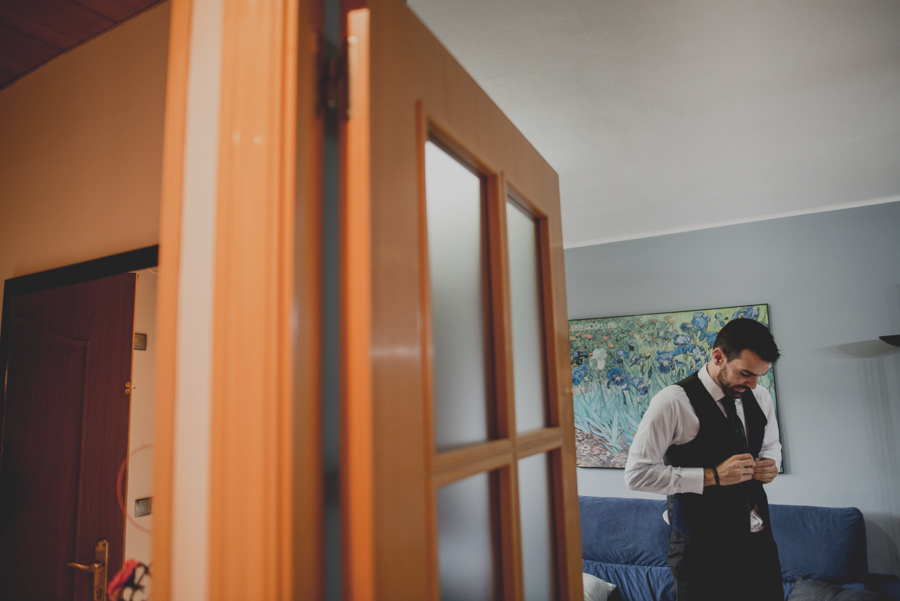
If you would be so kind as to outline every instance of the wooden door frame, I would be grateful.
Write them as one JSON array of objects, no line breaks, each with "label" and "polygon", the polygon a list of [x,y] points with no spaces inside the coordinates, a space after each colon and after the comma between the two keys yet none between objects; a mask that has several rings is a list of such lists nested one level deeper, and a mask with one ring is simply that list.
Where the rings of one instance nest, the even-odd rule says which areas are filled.
[{"label": "wooden door frame", "polygon": [[[320,183],[315,166],[318,126],[311,110],[315,96],[311,84],[315,71],[315,46],[309,32],[317,11],[298,9],[311,4],[295,0],[255,3],[244,0],[225,0],[223,7],[219,134],[215,229],[211,422],[208,564],[198,577],[206,580],[210,599],[289,598],[296,592],[315,600],[321,587],[318,562],[319,460],[317,425],[319,327],[318,320],[319,243],[317,214]],[[163,601],[172,598],[173,475],[175,470],[176,380],[189,375],[177,373],[179,271],[186,249],[181,246],[189,71],[193,8],[201,0],[172,0],[160,228],[160,274],[157,321],[158,337],[153,595]],[[309,175],[297,185],[298,169]],[[313,575],[301,578],[300,566]]]}]

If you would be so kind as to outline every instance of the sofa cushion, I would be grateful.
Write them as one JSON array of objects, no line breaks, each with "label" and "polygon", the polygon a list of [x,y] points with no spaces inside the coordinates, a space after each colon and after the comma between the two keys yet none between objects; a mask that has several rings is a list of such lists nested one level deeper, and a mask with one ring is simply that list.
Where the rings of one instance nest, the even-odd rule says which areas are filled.
[{"label": "sofa cushion", "polygon": [[840,586],[812,579],[798,578],[787,601],[892,601],[892,596],[873,591],[848,589]]},{"label": "sofa cushion", "polygon": [[599,562],[643,566],[667,566],[666,556],[671,529],[663,518],[667,501],[623,498],[580,496],[582,544],[583,558]]},{"label": "sofa cushion", "polygon": [[865,527],[862,513],[857,508],[834,508],[788,505],[770,505],[770,512],[774,537],[778,546],[782,569],[783,580],[792,581],[800,577],[839,583],[865,582],[868,570]]}]

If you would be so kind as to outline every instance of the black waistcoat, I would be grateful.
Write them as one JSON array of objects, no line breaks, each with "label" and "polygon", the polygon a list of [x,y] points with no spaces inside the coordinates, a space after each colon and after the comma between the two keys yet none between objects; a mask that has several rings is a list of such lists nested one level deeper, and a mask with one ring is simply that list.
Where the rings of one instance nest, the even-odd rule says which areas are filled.
[{"label": "black waistcoat", "polygon": [[[682,445],[673,445],[666,451],[665,464],[675,466],[713,468],[732,456],[748,452],[757,458],[761,449],[767,419],[749,388],[741,397],[749,446],[732,427],[696,373],[677,383],[684,389],[699,420],[700,427],[696,438]],[[767,498],[760,481],[751,480],[728,486],[712,486],[705,488],[703,494],[678,493],[668,497],[669,522],[675,530],[689,537],[718,538],[750,534],[750,511],[755,505],[761,517],[768,527],[769,521]]]}]

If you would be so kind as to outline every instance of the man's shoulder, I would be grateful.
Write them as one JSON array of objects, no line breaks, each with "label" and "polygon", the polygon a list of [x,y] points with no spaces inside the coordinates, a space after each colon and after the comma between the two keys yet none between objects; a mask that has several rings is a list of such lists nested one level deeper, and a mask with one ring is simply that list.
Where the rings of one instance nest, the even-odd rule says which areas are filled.
[{"label": "man's shoulder", "polygon": [[680,386],[676,384],[672,384],[657,392],[651,400],[644,416],[645,420],[655,422],[660,419],[669,424],[675,424],[679,422],[684,414],[692,411],[690,402],[684,389]]},{"label": "man's shoulder", "polygon": [[678,384],[671,384],[659,391],[650,402],[664,403],[679,402],[687,399],[687,395],[683,387]]}]

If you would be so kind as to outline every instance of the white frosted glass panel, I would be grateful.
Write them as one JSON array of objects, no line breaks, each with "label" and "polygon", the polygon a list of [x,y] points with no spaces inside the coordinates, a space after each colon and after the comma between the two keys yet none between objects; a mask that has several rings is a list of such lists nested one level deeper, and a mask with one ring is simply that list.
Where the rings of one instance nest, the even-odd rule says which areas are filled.
[{"label": "white frosted glass panel", "polygon": [[525,601],[543,601],[557,598],[554,580],[554,557],[553,533],[551,515],[549,463],[547,454],[538,454],[519,460],[518,469],[522,549]]},{"label": "white frosted glass panel", "polygon": [[433,384],[435,443],[438,450],[484,441],[488,439],[488,335],[485,245],[483,232],[481,179],[433,143],[427,142],[426,147],[426,201],[433,343]]},{"label": "white frosted glass panel", "polygon": [[546,427],[545,406],[546,399],[545,368],[540,279],[538,232],[536,221],[511,202],[507,202],[507,225],[513,353],[514,387],[517,431],[521,432]]},{"label": "white frosted glass panel", "polygon": [[492,530],[490,504],[490,482],[488,473],[481,473],[438,489],[438,516],[440,601],[493,601],[495,586],[495,569],[491,534]]}]

